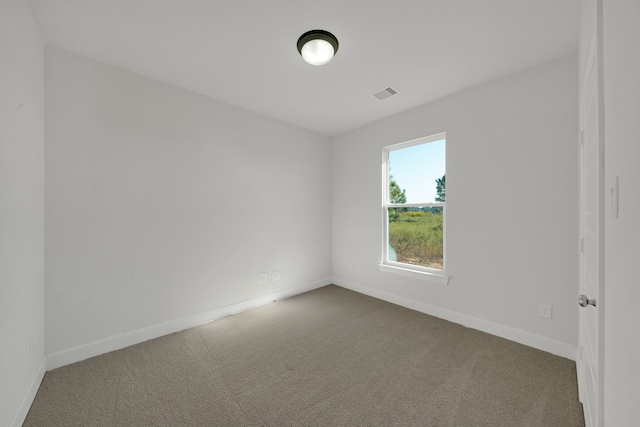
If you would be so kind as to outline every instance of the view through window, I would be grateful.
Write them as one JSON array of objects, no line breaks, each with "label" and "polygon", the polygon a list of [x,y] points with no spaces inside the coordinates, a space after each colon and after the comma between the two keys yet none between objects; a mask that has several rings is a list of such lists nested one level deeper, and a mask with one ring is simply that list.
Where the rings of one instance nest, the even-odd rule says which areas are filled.
[{"label": "view through window", "polygon": [[384,179],[385,187],[384,216],[386,243],[384,250],[384,264],[419,270],[444,270],[445,217],[446,201],[446,163],[445,159],[446,145],[445,133],[391,146],[384,148],[385,175]]}]

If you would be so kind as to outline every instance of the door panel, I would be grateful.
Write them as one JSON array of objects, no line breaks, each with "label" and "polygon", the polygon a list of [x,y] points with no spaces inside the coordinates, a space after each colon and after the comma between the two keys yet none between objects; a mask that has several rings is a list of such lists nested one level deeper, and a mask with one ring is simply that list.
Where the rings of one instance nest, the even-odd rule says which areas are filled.
[{"label": "door panel", "polygon": [[603,222],[604,218],[603,147],[601,131],[597,58],[595,40],[588,61],[589,67],[587,71],[581,98],[582,148],[581,186],[582,190],[581,217],[582,239],[581,281],[580,292],[591,299],[597,299],[596,307],[589,305],[580,309],[580,353],[578,363],[578,377],[580,392],[580,398],[584,406],[586,426],[602,426],[602,368],[601,351],[603,329],[601,326],[603,270]]}]

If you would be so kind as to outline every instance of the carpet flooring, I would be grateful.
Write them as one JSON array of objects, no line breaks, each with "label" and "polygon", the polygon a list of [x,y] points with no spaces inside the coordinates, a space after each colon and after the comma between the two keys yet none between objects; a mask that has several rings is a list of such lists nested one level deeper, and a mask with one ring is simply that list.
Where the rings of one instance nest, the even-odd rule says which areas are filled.
[{"label": "carpet flooring", "polygon": [[538,426],[561,427],[584,426],[582,407],[577,398],[576,366],[573,361],[334,286],[328,286],[307,293],[47,372],[23,426],[446,426],[450,427],[481,426]]}]

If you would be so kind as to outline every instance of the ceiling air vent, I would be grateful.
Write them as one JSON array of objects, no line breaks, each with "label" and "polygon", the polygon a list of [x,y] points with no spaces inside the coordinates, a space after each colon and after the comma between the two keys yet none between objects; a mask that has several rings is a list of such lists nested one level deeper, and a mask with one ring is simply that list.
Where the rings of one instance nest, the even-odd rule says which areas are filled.
[{"label": "ceiling air vent", "polygon": [[398,93],[398,91],[394,88],[390,86],[387,87],[373,94],[372,96],[379,100],[383,100],[392,96]]}]

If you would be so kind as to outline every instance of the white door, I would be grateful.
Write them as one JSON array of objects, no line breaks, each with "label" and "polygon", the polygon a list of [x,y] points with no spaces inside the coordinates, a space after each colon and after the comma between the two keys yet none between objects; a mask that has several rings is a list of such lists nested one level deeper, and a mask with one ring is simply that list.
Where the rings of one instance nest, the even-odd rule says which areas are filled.
[{"label": "white door", "polygon": [[602,309],[603,303],[604,261],[604,171],[603,144],[600,107],[597,49],[594,41],[590,50],[580,102],[581,116],[582,165],[581,170],[581,226],[582,230],[581,288],[580,331],[580,344],[578,366],[578,375],[580,399],[584,407],[586,426],[602,427],[603,387],[603,323]]}]

